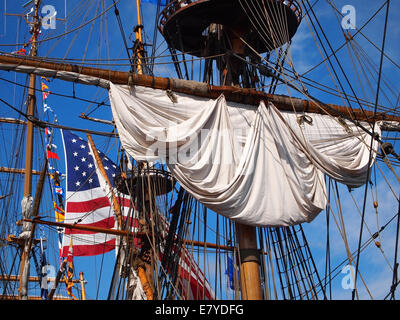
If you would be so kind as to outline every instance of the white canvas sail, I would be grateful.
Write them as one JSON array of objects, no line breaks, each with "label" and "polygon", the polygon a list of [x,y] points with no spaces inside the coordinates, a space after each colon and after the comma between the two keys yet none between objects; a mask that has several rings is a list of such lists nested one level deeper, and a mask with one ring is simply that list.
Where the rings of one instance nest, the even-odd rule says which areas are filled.
[{"label": "white canvas sail", "polygon": [[[307,114],[307,121],[300,122],[301,115],[288,112],[280,112],[270,103],[261,102],[258,108],[234,103],[227,103],[222,94],[216,101],[174,93],[176,100],[169,98],[165,91],[141,87],[131,87],[110,84],[110,99],[114,118],[123,147],[135,160],[164,161],[177,179],[192,195],[209,208],[229,218],[246,224],[268,226],[286,226],[313,220],[319,212],[325,208],[327,200],[323,173],[349,186],[356,187],[365,183],[368,170],[370,137],[350,122],[343,122],[327,115]],[[373,149],[377,149],[377,142],[373,142]]]}]

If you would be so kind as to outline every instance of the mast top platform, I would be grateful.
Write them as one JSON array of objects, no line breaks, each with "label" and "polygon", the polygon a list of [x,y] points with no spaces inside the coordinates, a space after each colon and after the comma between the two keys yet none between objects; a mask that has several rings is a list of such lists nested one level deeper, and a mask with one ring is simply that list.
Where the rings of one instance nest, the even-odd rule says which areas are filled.
[{"label": "mast top platform", "polygon": [[[279,47],[289,41],[294,36],[301,21],[302,13],[300,5],[294,0],[174,0],[169,1],[160,15],[159,24],[159,30],[170,46],[192,55],[201,57],[213,54],[225,53],[223,49],[215,47],[210,48],[210,44],[207,41],[209,34],[212,33],[213,26],[219,25],[237,38],[240,37],[259,53],[267,52]],[[244,5],[251,5],[259,11],[254,14],[254,10],[244,10]]]}]

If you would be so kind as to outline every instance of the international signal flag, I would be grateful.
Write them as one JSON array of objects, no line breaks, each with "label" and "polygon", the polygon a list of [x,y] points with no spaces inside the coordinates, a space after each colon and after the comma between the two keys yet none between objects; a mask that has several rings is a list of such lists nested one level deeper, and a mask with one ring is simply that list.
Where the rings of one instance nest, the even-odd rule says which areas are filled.
[{"label": "international signal flag", "polygon": [[234,265],[232,258],[228,256],[227,259],[227,267],[225,273],[227,275],[227,279],[228,285],[230,289],[235,290],[235,279],[236,281],[239,289],[240,287],[240,277],[238,268],[235,266]]},{"label": "international signal flag", "polygon": [[42,94],[43,96],[43,100],[47,99],[48,97],[51,93],[51,91],[44,92],[43,90]]},{"label": "international signal flag", "polygon": [[59,222],[64,222],[65,216],[65,211],[60,207],[53,201],[54,209],[55,209],[56,221]]},{"label": "international signal flag", "polygon": [[60,160],[57,154],[56,153],[49,150],[47,150],[47,158],[50,159],[55,159]]},{"label": "international signal flag", "polygon": [[49,109],[52,113],[53,112],[52,108],[50,106],[49,107],[47,103],[45,103],[44,102],[43,107],[44,112],[47,112]]},{"label": "international signal flag", "polygon": [[65,282],[67,287],[67,294],[73,298],[75,300],[79,300],[73,295],[72,290],[73,285],[74,287],[73,280],[74,269],[73,264],[73,245],[72,236],[70,240],[69,251],[67,257],[67,266],[66,275],[64,275]]},{"label": "international signal flag", "polygon": [[42,82],[41,84],[42,86],[42,91],[46,90],[44,89],[49,89],[49,88],[46,84]]},{"label": "international signal flag", "polygon": [[60,186],[54,186],[54,190],[56,194],[63,195],[63,188]]},{"label": "international signal flag", "polygon": [[26,55],[26,50],[23,48],[20,49],[16,51],[11,52],[12,54],[25,55]]}]

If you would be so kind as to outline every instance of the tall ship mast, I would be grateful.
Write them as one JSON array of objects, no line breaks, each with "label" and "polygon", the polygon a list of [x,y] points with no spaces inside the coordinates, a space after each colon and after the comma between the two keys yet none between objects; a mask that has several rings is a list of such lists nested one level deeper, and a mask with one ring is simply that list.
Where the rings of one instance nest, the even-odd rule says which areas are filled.
[{"label": "tall ship mast", "polygon": [[[395,54],[399,49],[390,30],[391,18],[399,4],[388,1],[371,4],[371,15],[354,15],[355,6],[338,7],[334,0],[316,4],[305,0],[230,0],[102,1],[70,2],[59,0],[49,6],[37,0],[5,7],[4,37],[0,44],[0,80],[7,89],[2,98],[3,154],[1,168],[0,268],[1,299],[220,300],[396,299],[398,288],[399,181],[397,135],[400,129],[398,78],[400,74]],[[376,278],[368,269],[371,263],[383,270]],[[373,42],[364,29],[380,30]],[[8,31],[16,24],[15,34]]]}]

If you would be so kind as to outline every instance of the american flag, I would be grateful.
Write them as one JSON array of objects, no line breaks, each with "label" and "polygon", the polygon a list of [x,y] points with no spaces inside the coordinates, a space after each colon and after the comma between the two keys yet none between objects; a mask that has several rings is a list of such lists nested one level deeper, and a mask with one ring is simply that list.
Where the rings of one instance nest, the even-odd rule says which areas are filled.
[{"label": "american flag", "polygon": [[178,288],[180,289],[185,300],[214,300],[215,298],[214,293],[207,279],[198,265],[193,258],[193,257],[185,247],[184,249],[179,262],[179,267]]},{"label": "american flag", "polygon": [[[99,171],[92,151],[87,141],[74,134],[64,129],[62,132],[64,144],[67,171],[66,180],[66,198],[65,217],[64,222],[70,224],[77,224],[111,229],[115,227],[115,220],[111,199],[111,193]],[[114,249],[116,236],[109,234],[65,228],[61,253],[64,258],[68,255],[69,245],[71,237],[73,237],[74,249],[74,256],[88,256],[106,253]],[[109,159],[102,152],[98,151],[109,180],[113,187],[114,178],[119,172],[119,168]],[[129,212],[129,199],[124,198],[120,198],[120,203],[124,216]]]},{"label": "american flag", "polygon": [[[184,245],[179,253],[180,255],[179,266],[177,272],[178,272],[177,287],[182,296],[185,300],[215,300],[215,295],[206,277],[190,252]],[[160,216],[160,219],[164,228],[162,236],[165,237],[168,232],[169,227],[169,223],[164,217]],[[163,248],[161,248],[160,256],[162,260]],[[171,269],[166,271],[171,275]]]},{"label": "american flag", "polygon": [[[64,222],[70,224],[76,224],[99,227],[110,229],[115,228],[116,221],[113,211],[110,192],[105,185],[102,176],[97,167],[93,153],[87,141],[66,130],[62,130],[64,145],[67,171],[66,188],[66,205]],[[108,234],[65,228],[61,251],[61,257],[68,257],[70,249],[71,237],[73,238],[73,256],[91,256],[105,253],[114,249],[116,236]],[[214,299],[214,294],[206,278],[188,250],[184,248],[181,254],[180,265],[179,287],[185,299]],[[98,151],[109,180],[114,188],[113,179],[120,173],[119,168],[101,152]],[[124,218],[128,215],[130,207],[130,200],[120,196],[119,201]],[[169,223],[162,217],[166,231]],[[137,226],[137,221],[133,226]]]}]

